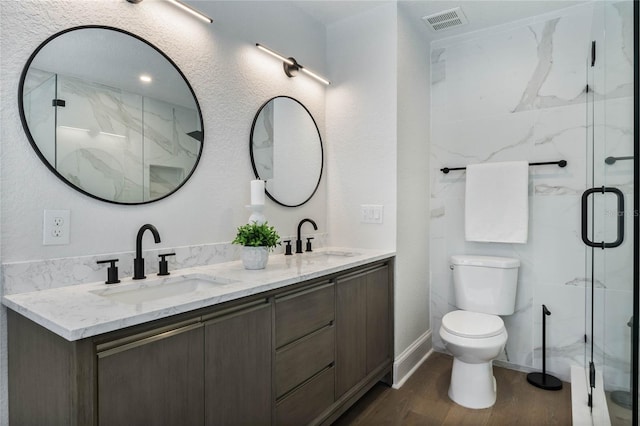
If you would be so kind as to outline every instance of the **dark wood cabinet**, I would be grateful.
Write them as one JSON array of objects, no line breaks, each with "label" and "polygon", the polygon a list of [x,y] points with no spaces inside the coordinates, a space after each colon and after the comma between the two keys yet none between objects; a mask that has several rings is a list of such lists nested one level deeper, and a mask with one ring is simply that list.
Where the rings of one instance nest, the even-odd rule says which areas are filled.
[{"label": "dark wood cabinet", "polygon": [[[205,322],[205,420],[204,425],[271,425],[272,389],[271,371],[272,355],[272,324],[271,305],[265,301],[249,307],[241,307],[236,311],[213,317]],[[182,423],[186,424],[203,424],[201,423]]]},{"label": "dark wood cabinet", "polygon": [[285,293],[276,298],[275,324],[276,344],[275,353],[276,425],[305,425],[310,423],[324,411],[330,408],[335,401],[334,384],[335,338],[335,286],[333,280],[317,282],[308,287],[289,293]]},{"label": "dark wood cabinet", "polygon": [[390,268],[386,264],[336,278],[336,347],[336,396],[340,397],[364,380],[371,374],[391,363],[392,351],[392,307],[390,302],[392,298],[391,287],[389,283]]},{"label": "dark wood cabinet", "polygon": [[367,272],[366,297],[366,373],[369,374],[375,371],[387,363],[392,362],[393,354],[393,341],[391,337],[393,334],[392,326],[393,328],[392,307],[391,303],[392,297],[392,288],[389,284],[389,277],[390,271],[388,266],[385,265]]},{"label": "dark wood cabinet", "polygon": [[320,417],[322,413],[330,409],[334,401],[334,367],[327,367],[302,385],[293,391],[285,398],[278,402],[276,406],[276,424],[284,426],[298,426],[310,424]]},{"label": "dark wood cabinet", "polygon": [[390,377],[393,351],[393,259],[386,260],[218,305],[75,341],[68,341],[12,310],[8,310],[9,407],[10,424],[82,426],[99,425],[281,425],[330,424],[379,380]]},{"label": "dark wood cabinet", "polygon": [[308,334],[328,324],[334,320],[335,308],[335,294],[333,281],[324,280],[303,289],[284,293],[276,296],[275,305],[276,348],[279,348]]},{"label": "dark wood cabinet", "polygon": [[129,425],[133,426],[190,424],[194,425],[203,423],[203,324],[195,323],[174,329],[155,333],[146,333],[98,347],[97,356],[97,366],[98,422],[100,426],[114,426]]}]

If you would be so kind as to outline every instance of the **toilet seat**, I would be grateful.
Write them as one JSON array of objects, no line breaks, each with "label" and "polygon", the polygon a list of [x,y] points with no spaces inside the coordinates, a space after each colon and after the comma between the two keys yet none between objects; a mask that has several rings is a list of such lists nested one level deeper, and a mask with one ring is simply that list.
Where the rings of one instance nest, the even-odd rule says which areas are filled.
[{"label": "toilet seat", "polygon": [[499,316],[469,311],[458,310],[447,313],[442,319],[442,328],[454,335],[467,338],[474,338],[478,339],[491,337],[499,335],[505,331],[503,320]]}]

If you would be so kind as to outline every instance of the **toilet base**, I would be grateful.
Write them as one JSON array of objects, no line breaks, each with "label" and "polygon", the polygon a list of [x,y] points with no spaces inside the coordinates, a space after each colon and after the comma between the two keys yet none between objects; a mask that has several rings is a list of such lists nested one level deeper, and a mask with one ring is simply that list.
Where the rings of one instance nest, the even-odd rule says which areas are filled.
[{"label": "toilet base", "polygon": [[476,409],[488,408],[494,405],[496,400],[496,382],[493,374],[491,361],[482,363],[472,364],[464,362],[454,358],[451,376],[451,381],[448,393],[449,397],[456,403],[467,408]]}]

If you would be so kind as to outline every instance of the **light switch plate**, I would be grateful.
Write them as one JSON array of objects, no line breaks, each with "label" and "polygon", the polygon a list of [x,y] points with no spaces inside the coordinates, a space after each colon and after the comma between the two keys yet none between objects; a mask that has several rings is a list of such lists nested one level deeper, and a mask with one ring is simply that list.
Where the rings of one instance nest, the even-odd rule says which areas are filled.
[{"label": "light switch plate", "polygon": [[368,223],[383,224],[383,205],[361,205],[361,223]]}]

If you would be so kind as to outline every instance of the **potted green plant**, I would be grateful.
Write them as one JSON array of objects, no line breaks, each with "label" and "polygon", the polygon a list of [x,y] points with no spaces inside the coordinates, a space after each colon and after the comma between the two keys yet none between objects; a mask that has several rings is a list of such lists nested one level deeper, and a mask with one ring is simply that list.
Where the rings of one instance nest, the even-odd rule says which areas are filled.
[{"label": "potted green plant", "polygon": [[259,223],[254,222],[238,227],[236,236],[232,243],[241,245],[243,246],[242,259],[244,267],[251,270],[264,269],[267,263],[269,252],[276,246],[280,244],[280,237],[273,226],[269,226],[267,222]]}]

